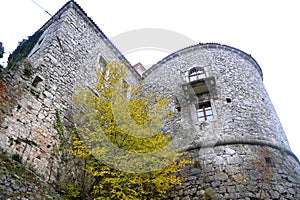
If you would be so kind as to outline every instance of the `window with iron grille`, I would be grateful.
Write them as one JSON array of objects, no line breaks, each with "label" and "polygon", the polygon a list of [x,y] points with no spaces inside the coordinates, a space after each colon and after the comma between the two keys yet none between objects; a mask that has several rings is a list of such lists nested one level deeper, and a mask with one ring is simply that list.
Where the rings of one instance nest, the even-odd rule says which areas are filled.
[{"label": "window with iron grille", "polygon": [[203,79],[207,76],[205,76],[205,72],[203,67],[195,67],[191,69],[190,69],[188,73],[188,80],[189,82],[201,79]]},{"label": "window with iron grille", "polygon": [[206,103],[201,103],[197,105],[197,116],[198,122],[200,122],[209,121],[213,119],[213,113],[212,108],[210,102],[204,102]]}]

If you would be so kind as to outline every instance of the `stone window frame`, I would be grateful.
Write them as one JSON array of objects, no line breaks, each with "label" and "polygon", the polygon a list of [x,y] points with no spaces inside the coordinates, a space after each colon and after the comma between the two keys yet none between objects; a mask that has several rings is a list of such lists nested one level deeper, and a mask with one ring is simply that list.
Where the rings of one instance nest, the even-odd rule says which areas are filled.
[{"label": "stone window frame", "polygon": [[[193,115],[196,117],[196,121],[200,124],[197,124],[200,126],[207,123],[216,121],[218,118],[217,112],[215,104],[215,102],[212,98],[209,92],[205,93],[199,94],[196,94],[197,100],[197,101],[194,107],[195,110],[194,111],[195,114]],[[213,117],[211,119],[207,120],[199,121],[198,116],[198,107],[202,105],[207,105],[205,104],[209,104],[211,108],[212,114]]]},{"label": "stone window frame", "polygon": [[[184,82],[188,82],[186,83],[193,82],[198,80],[202,80],[208,78],[210,75],[209,70],[208,72],[209,66],[210,65],[205,65],[196,64],[192,65],[192,66],[188,68],[183,71],[181,71],[181,77],[183,78]],[[203,73],[198,74],[203,76],[198,77],[196,76],[197,78],[193,80],[191,80],[190,75],[191,71],[195,69],[197,69],[198,68],[199,70],[200,68]]]},{"label": "stone window frame", "polygon": [[207,77],[207,75],[205,71],[204,67],[200,66],[194,66],[188,70],[187,73],[187,81],[190,82],[203,79]]}]

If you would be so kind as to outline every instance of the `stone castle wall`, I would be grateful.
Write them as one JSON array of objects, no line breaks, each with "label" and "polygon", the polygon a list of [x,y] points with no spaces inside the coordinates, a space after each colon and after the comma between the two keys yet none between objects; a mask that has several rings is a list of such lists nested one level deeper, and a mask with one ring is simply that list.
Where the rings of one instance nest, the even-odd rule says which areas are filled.
[{"label": "stone castle wall", "polygon": [[[180,118],[178,122],[179,126],[175,131],[175,144],[186,150],[196,163],[188,168],[183,173],[187,178],[181,187],[177,187],[171,196],[175,199],[201,199],[208,188],[212,188],[216,194],[217,199],[257,199],[261,197],[265,199],[298,199],[300,194],[300,174],[299,161],[291,151],[285,134],[279,119],[264,87],[261,69],[252,57],[239,50],[224,45],[214,44],[201,44],[178,51],[163,60],[144,74],[144,82],[150,85],[157,85],[157,91],[161,92],[161,84],[166,90],[168,95],[176,98],[181,108],[179,112]],[[207,79],[205,83],[208,87],[207,93],[198,95],[191,84],[187,84],[186,72],[194,67],[203,67],[206,72]],[[196,104],[202,101],[209,101],[213,109],[214,120],[198,124],[196,114]],[[174,126],[169,129],[174,130]]]},{"label": "stone castle wall", "polygon": [[175,188],[169,196],[173,199],[202,199],[210,193],[214,193],[216,199],[222,200],[225,199],[258,200],[263,199],[290,199],[292,200],[300,198],[299,177],[300,172],[299,167],[299,163],[292,157],[283,151],[266,146],[243,144],[234,144],[230,145],[222,145],[211,148],[202,148],[190,150],[188,155],[194,158],[195,163],[191,166],[187,167],[181,174],[187,177],[181,186]]},{"label": "stone castle wall", "polygon": [[[60,136],[55,125],[58,115],[64,126],[69,128],[65,134],[70,134],[72,123],[72,96],[75,90],[79,86],[93,88],[96,80],[96,72],[100,67],[99,61],[101,57],[107,62],[117,61],[122,63],[126,62],[115,47],[107,40],[106,36],[97,29],[96,25],[90,21],[82,10],[72,3],[63,8],[47,23],[40,30],[43,32],[34,48],[32,50],[28,57],[32,66],[32,72],[30,76],[24,74],[25,69],[29,63],[21,64],[18,69],[8,71],[4,78],[11,94],[14,98],[14,102],[11,113],[6,117],[3,123],[0,136],[1,147],[13,153],[16,153],[22,156],[23,162],[32,165],[35,170],[46,177],[52,179],[56,175],[60,160],[58,156],[54,156],[59,148]],[[127,81],[131,84],[136,83],[139,77],[136,72],[128,74]]]},{"label": "stone castle wall", "polygon": [[[143,83],[153,91],[170,96],[175,104],[174,108],[177,112],[178,117],[172,122],[167,124],[166,132],[174,132],[174,143],[177,148],[188,151],[188,153],[195,161],[194,165],[189,166],[182,172],[186,179],[182,186],[176,187],[170,196],[175,199],[202,199],[208,188],[212,188],[218,199],[259,199],[262,194],[265,199],[299,199],[299,179],[300,175],[299,162],[290,150],[288,142],[274,108],[263,85],[262,72],[255,60],[244,52],[228,46],[216,44],[199,44],[179,51],[172,54],[152,67],[141,77],[129,65],[128,84],[135,84]],[[40,29],[43,33],[28,57],[32,66],[32,72],[29,76],[23,72],[29,63],[22,63],[18,69],[6,72],[4,79],[14,99],[12,109],[2,124],[0,139],[0,146],[12,153],[17,153],[22,156],[23,162],[32,165],[37,172],[44,175],[49,181],[55,177],[61,160],[55,154],[60,145],[61,139],[60,131],[57,127],[57,116],[62,120],[66,135],[70,132],[73,123],[72,114],[72,96],[77,86],[92,87],[96,79],[95,71],[101,67],[99,62],[103,57],[107,62],[114,61],[126,62],[126,60],[101,31],[75,2],[70,1],[48,22]],[[202,86],[207,92],[198,94],[188,82],[186,77],[187,71],[194,67],[204,67],[207,78]],[[199,123],[196,117],[196,105],[200,101],[210,102],[213,110],[213,120],[207,122]]]},{"label": "stone castle wall", "polygon": [[[144,82],[152,84],[159,83],[173,92],[183,109],[181,122],[190,127],[190,132],[183,135],[184,140],[192,135],[191,140],[194,144],[197,137],[208,139],[209,135],[213,135],[215,142],[236,141],[259,141],[267,144],[271,143],[280,147],[288,149],[290,148],[285,134],[279,119],[264,87],[260,67],[252,65],[253,59],[244,53],[238,53],[232,48],[223,45],[211,44],[205,45],[198,45],[179,52],[173,57],[159,63],[144,74]],[[214,114],[214,119],[210,121],[207,127],[201,130],[198,126],[193,126],[197,123],[195,111],[196,98],[197,94],[193,93],[192,87],[188,84],[184,74],[190,69],[197,66],[204,67],[208,78],[213,76],[215,84],[208,89],[211,97],[207,99],[212,103]],[[213,134],[206,134],[211,130]],[[209,79],[206,84],[210,86]],[[205,98],[204,96],[199,98]]]}]

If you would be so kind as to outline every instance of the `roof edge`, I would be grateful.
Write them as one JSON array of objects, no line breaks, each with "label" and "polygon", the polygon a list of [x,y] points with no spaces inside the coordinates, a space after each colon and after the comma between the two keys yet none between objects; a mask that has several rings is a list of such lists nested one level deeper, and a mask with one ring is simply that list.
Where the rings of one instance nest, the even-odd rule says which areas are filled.
[{"label": "roof edge", "polygon": [[161,60],[152,66],[143,74],[145,76],[144,77],[151,73],[151,71],[152,71],[160,65],[174,58],[179,56],[181,54],[191,50],[194,48],[212,48],[223,49],[228,50],[234,53],[238,54],[242,57],[248,60],[258,71],[258,72],[263,80],[263,73],[261,68],[255,59],[249,54],[248,54],[241,50],[234,47],[232,47],[228,45],[217,43],[200,43],[198,44],[192,45],[181,49],[176,51],[165,57]]},{"label": "roof edge", "polygon": [[136,76],[136,77],[140,79],[141,77],[133,68],[131,64],[120,51],[111,41],[103,32],[99,27],[87,14],[80,5],[73,0],[71,0],[66,3],[49,19],[38,31],[44,31],[53,23],[60,18],[60,15],[70,8],[73,8],[77,10],[81,15],[95,30],[111,50],[116,53],[119,59],[125,63],[128,67],[130,71],[134,71],[134,73]]}]

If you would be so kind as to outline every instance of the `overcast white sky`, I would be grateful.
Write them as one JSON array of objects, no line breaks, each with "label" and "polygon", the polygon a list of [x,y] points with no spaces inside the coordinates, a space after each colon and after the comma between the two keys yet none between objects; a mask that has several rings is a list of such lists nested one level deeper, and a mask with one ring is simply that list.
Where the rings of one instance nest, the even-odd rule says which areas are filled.
[{"label": "overcast white sky", "polygon": [[[213,42],[224,44],[237,48],[253,56],[260,65],[264,74],[264,83],[280,118],[289,140],[293,152],[300,158],[299,114],[300,110],[298,95],[300,80],[298,73],[300,65],[299,53],[300,41],[300,30],[299,26],[300,14],[297,0],[215,0],[153,0],[149,1],[133,0],[112,0],[108,1],[92,0],[77,0],[76,2],[82,7],[106,35],[110,38],[124,32],[142,28],[161,28],[178,32],[198,43]],[[0,40],[3,44],[6,52],[12,52],[21,40],[32,34],[42,26],[50,17],[40,8],[30,0],[0,0]],[[49,12],[54,15],[68,0],[34,0]],[[157,52],[149,57],[136,54],[141,59],[137,59],[132,53],[128,59],[134,64],[139,60],[144,64],[156,63],[163,57],[163,52]]]}]

